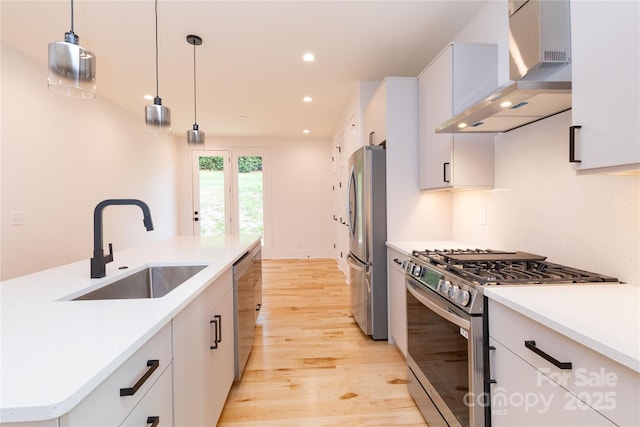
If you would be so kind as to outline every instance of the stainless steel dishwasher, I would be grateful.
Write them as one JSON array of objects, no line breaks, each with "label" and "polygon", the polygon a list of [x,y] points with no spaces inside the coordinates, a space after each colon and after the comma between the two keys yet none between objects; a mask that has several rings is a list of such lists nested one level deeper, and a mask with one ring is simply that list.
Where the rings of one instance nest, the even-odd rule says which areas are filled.
[{"label": "stainless steel dishwasher", "polygon": [[235,314],[235,379],[240,380],[254,343],[257,313],[261,306],[261,286],[262,282],[261,259],[261,244],[258,243],[242,256],[233,266],[233,282]]}]

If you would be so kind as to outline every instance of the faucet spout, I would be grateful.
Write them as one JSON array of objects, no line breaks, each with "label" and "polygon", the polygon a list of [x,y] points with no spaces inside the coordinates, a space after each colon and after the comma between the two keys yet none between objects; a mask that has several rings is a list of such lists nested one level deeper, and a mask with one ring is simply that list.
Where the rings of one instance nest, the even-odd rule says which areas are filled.
[{"label": "faucet spout", "polygon": [[90,261],[91,263],[91,278],[98,278],[105,277],[106,273],[106,264],[113,261],[113,252],[111,242],[109,245],[109,254],[105,256],[103,246],[103,211],[107,206],[116,205],[134,205],[140,207],[143,212],[143,223],[147,231],[153,230],[153,225],[150,210],[147,204],[141,200],[133,199],[108,199],[102,201],[97,204],[94,210],[94,243],[93,256]]}]

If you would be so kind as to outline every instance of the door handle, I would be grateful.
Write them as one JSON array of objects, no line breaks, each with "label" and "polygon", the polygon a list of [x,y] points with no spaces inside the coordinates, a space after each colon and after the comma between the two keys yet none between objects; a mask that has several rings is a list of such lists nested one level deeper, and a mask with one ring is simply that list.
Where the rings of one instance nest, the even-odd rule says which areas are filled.
[{"label": "door handle", "polygon": [[573,125],[575,126],[570,126],[569,131],[570,129],[569,138],[569,162],[574,163],[581,163],[581,160],[576,159],[575,156],[575,130],[577,129],[581,129],[582,125]]},{"label": "door handle", "polygon": [[218,344],[221,342],[222,338],[221,319],[221,315],[214,315],[214,319],[210,320],[210,325],[213,325],[214,329],[213,330],[214,336],[211,344],[209,349],[213,350],[218,348]]},{"label": "door handle", "polygon": [[443,180],[445,183],[449,183],[450,181],[451,180],[447,178],[447,170],[450,165],[450,163],[449,162],[445,162],[444,164],[443,162]]}]

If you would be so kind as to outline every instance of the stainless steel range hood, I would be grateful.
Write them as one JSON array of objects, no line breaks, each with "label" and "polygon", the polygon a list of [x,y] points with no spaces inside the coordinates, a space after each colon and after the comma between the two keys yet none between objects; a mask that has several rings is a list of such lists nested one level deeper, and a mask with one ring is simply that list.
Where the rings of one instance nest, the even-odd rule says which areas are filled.
[{"label": "stainless steel range hood", "polygon": [[[567,110],[571,108],[570,53],[570,27],[569,0],[509,0],[510,77],[515,83],[497,89],[494,93],[436,128],[436,133],[492,133],[505,132]],[[563,77],[558,82],[558,76]]]}]

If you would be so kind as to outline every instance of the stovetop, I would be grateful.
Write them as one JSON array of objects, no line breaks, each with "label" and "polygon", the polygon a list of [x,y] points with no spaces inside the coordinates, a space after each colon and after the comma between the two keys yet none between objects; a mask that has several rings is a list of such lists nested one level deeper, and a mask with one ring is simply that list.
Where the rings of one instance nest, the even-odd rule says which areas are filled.
[{"label": "stovetop", "polygon": [[479,286],[496,284],[530,284],[563,283],[617,282],[615,278],[553,263],[546,261],[546,257],[525,252],[509,252],[486,249],[445,249],[435,250],[413,251],[412,256],[425,263],[447,271],[451,274],[467,281],[472,285]]},{"label": "stovetop", "polygon": [[435,250],[413,251],[411,257],[403,263],[404,270],[412,279],[407,282],[415,288],[417,283],[425,290],[429,289],[467,313],[480,316],[484,311],[484,304],[481,296],[483,287],[497,285],[576,284],[607,282],[618,282],[615,278],[549,262],[546,257],[525,252],[509,252],[486,249],[445,249]]}]

